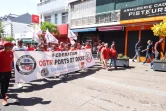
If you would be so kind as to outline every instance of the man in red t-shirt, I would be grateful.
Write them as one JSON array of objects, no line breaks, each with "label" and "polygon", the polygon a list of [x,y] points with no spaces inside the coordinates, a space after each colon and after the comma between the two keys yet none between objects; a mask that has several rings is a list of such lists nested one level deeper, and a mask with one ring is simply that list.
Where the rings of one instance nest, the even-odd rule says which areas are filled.
[{"label": "man in red t-shirt", "polygon": [[104,49],[103,47],[101,53],[101,57],[103,61],[103,63],[105,68],[108,69],[108,67],[107,63],[109,59],[109,52],[108,43],[106,43]]},{"label": "man in red t-shirt", "polygon": [[30,43],[29,45],[28,43],[27,48],[28,46],[27,51],[34,51],[35,50]]},{"label": "man in red t-shirt", "polygon": [[13,48],[13,44],[10,42],[6,42],[4,45],[4,49],[0,51],[0,62],[1,60],[0,65],[0,81],[1,89],[2,103],[3,105],[7,105],[8,104],[7,101],[7,97],[8,99],[7,93],[6,95],[9,85],[9,83],[11,75],[12,63],[14,57],[13,54],[12,50]]},{"label": "man in red t-shirt", "polygon": [[59,48],[60,51],[65,51],[64,47],[64,43],[62,42],[61,41]]},{"label": "man in red t-shirt", "polygon": [[85,47],[85,49],[91,49],[91,46],[89,42],[88,41]]}]

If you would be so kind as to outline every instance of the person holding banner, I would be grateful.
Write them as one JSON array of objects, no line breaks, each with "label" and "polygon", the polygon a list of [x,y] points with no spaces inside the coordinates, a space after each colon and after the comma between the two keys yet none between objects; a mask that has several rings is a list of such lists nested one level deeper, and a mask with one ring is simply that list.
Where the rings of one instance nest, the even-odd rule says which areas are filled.
[{"label": "person holding banner", "polygon": [[81,50],[81,44],[79,43],[77,43],[77,50]]},{"label": "person holding banner", "polygon": [[44,51],[44,48],[43,50],[44,46],[42,44],[38,44],[38,45],[35,51]]},{"label": "person holding banner", "polygon": [[4,105],[4,106],[8,104],[7,101],[7,100],[9,97],[7,96],[8,86],[9,88],[9,83],[11,76],[11,72],[12,66],[11,68],[12,62],[14,57],[12,49],[13,48],[13,44],[10,42],[6,42],[4,45],[4,49],[0,51],[0,62],[1,60],[0,65],[0,77],[1,93],[2,101],[2,105]]},{"label": "person holding banner", "polygon": [[77,50],[75,46],[76,45],[71,45],[71,47],[70,51],[73,51]]},{"label": "person holding banner", "polygon": [[59,47],[60,51],[64,51],[65,49],[64,48],[64,44],[65,43],[61,42]]},{"label": "person holding banner", "polygon": [[17,46],[13,47],[13,50],[16,51],[27,51],[27,49],[24,45],[23,47],[23,42],[21,38],[19,41],[18,39]]},{"label": "person holding banner", "polygon": [[85,49],[90,49],[91,51],[91,46],[89,42],[88,41],[85,47]]}]

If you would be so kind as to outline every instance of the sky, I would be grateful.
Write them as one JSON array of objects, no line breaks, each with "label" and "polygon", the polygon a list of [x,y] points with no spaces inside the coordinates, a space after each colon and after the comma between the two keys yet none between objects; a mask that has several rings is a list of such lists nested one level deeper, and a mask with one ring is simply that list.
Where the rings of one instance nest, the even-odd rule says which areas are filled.
[{"label": "sky", "polygon": [[10,13],[19,15],[27,13],[27,12],[31,14],[37,14],[37,2],[38,4],[40,0],[0,0],[0,16],[2,16],[10,14]]}]

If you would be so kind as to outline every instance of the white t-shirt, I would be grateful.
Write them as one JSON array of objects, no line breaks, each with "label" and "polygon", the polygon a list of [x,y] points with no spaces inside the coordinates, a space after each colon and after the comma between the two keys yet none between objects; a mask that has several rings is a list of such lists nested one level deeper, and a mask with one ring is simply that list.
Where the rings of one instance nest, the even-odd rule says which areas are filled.
[{"label": "white t-shirt", "polygon": [[14,46],[13,49],[15,51],[26,51],[27,49],[27,47],[23,46],[21,48],[18,46]]}]

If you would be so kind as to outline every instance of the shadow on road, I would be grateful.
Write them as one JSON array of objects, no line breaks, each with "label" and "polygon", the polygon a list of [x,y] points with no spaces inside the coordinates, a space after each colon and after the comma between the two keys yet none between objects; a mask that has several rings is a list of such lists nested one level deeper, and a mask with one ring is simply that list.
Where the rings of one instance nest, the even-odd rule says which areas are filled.
[{"label": "shadow on road", "polygon": [[[23,88],[19,89],[11,89],[10,88],[9,93],[11,92],[12,93],[20,93],[24,92],[28,93],[29,92],[41,90],[47,88],[53,88],[53,86],[54,86],[61,83],[68,83],[66,82],[74,80],[76,79],[83,78],[90,75],[94,74],[102,68],[98,67],[95,67],[95,66],[92,68],[88,68],[88,70],[83,72],[74,73],[70,73],[68,77],[64,79],[60,80],[55,80],[55,79],[54,77],[51,81],[50,77],[49,80],[44,80],[44,83],[40,84],[35,84],[35,82],[43,82],[43,79],[37,80],[30,83],[25,83],[29,85],[30,86],[24,86]],[[14,80],[11,80],[11,82],[14,82]]]},{"label": "shadow on road", "polygon": [[43,101],[43,99],[41,98],[36,97],[26,98],[18,98],[17,94],[11,94],[10,97],[16,99],[17,99],[17,101],[12,103],[7,104],[9,105],[13,105],[24,106],[32,106],[38,104],[48,104],[52,102],[50,101]]}]

